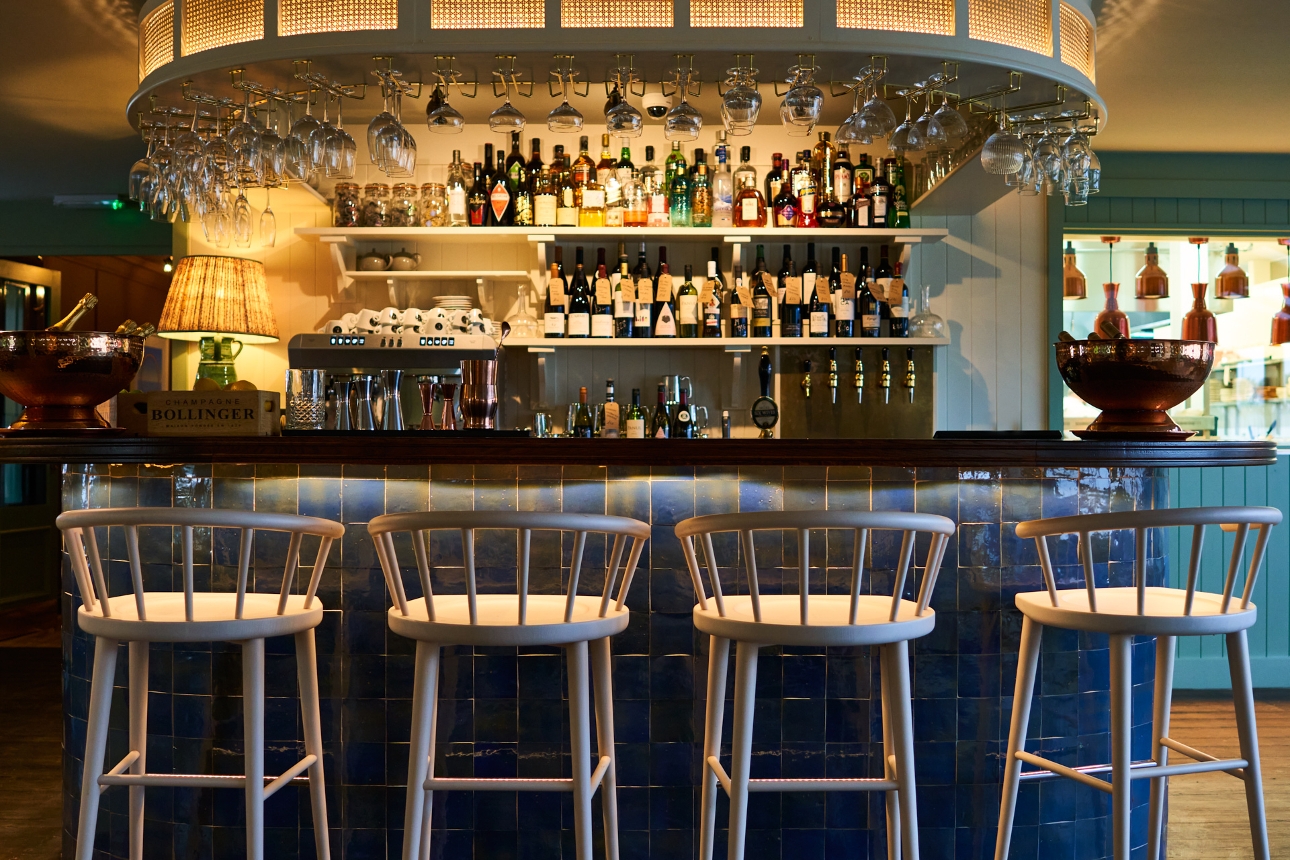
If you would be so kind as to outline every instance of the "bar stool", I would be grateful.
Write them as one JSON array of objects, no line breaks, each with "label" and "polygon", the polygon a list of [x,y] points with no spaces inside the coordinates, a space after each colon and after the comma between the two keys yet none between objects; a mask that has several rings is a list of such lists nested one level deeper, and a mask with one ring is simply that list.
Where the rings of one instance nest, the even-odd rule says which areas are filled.
[{"label": "bar stool", "polygon": [[[749,791],[886,791],[888,857],[898,858],[903,840],[907,860],[919,858],[908,641],[932,632],[936,616],[929,603],[949,537],[955,533],[956,523],[942,516],[901,512],[779,511],[699,516],[675,525],[699,601],[693,610],[694,626],[711,637],[701,793],[700,860],[713,858],[718,781],[730,797],[728,859],[744,860]],[[884,755],[883,778],[749,779],[758,650],[767,645],[832,647],[879,645]],[[809,537],[811,529],[846,529],[854,534],[849,594],[809,594],[810,556]],[[762,594],[753,550],[755,531],[797,530],[799,569],[796,595]],[[900,530],[902,537],[890,595],[873,594],[874,581],[863,583],[864,554],[873,530]],[[738,532],[747,578],[747,594],[723,595],[712,534]],[[719,760],[730,640],[737,642],[731,768],[728,774]],[[932,534],[917,600],[904,599],[919,531]],[[713,595],[710,600],[703,585],[694,545],[696,537],[701,541]]]},{"label": "bar stool", "polygon": [[[314,630],[323,619],[323,607],[315,596],[332,542],[344,534],[341,524],[313,517],[244,511],[153,507],[66,511],[57,518],[83,603],[76,617],[83,632],[96,637],[75,860],[92,859],[100,792],[113,784],[129,786],[129,850],[131,860],[142,860],[145,786],[241,788],[245,791],[248,860],[263,860],[264,801],[288,783],[300,779],[309,784],[318,858],[328,860],[329,852]],[[153,642],[215,642],[239,642],[242,650],[245,775],[157,774],[146,771],[149,644]],[[264,775],[265,637],[294,635],[306,756],[275,779]],[[194,585],[194,529],[239,529],[240,543],[236,592],[197,592]],[[144,588],[138,529],[152,526],[182,529],[183,592],[149,591]],[[103,769],[119,642],[129,644],[129,753],[108,772]],[[285,570],[279,594],[247,592],[254,532],[259,531],[290,533]],[[133,590],[130,594],[110,596],[95,528],[123,528]],[[321,538],[306,594],[291,593],[305,535]]]},{"label": "bar stool", "polygon": [[[1227,772],[1244,781],[1255,858],[1269,860],[1269,851],[1246,631],[1257,621],[1257,609],[1250,600],[1271,528],[1282,521],[1281,511],[1270,507],[1205,507],[1060,517],[1019,523],[1016,535],[1035,540],[1047,590],[1017,594],[1016,605],[1024,615],[995,856],[997,860],[1007,859],[1020,781],[1062,776],[1110,794],[1115,860],[1130,860],[1130,791],[1133,780],[1151,779],[1148,860],[1160,860],[1169,776],[1215,771]],[[1110,636],[1111,764],[1069,767],[1023,750],[1044,625]],[[1218,759],[1168,736],[1176,637],[1225,634],[1241,755],[1239,759]],[[1156,636],[1156,659],[1151,760],[1131,761],[1131,655],[1133,636]],[[1145,586],[1146,530],[1192,526],[1192,539],[1186,589]],[[1135,549],[1132,587],[1095,587],[1090,536],[1095,532],[1134,531]],[[1222,594],[1197,591],[1197,585],[1206,524],[1236,533]],[[1047,540],[1048,536],[1076,534],[1086,588],[1057,590]],[[1233,595],[1249,528],[1258,534],[1240,598]],[[1188,763],[1168,764],[1170,750],[1192,760]],[[1041,768],[1022,774],[1023,761]],[[1109,772],[1110,782],[1096,777]]]},{"label": "bar stool", "polygon": [[[630,611],[623,605],[651,527],[637,520],[614,516],[531,512],[469,511],[386,514],[368,524],[392,599],[387,621],[392,632],[416,640],[416,648],[403,853],[404,860],[428,859],[433,790],[568,791],[574,795],[575,844],[577,860],[592,860],[591,798],[601,787],[607,860],[618,860],[616,786],[609,637],[626,629]],[[445,645],[494,646],[563,646],[567,656],[573,778],[450,778],[433,776],[440,648]],[[481,529],[517,530],[519,548],[517,592],[477,594],[475,531]],[[530,594],[530,544],[533,531],[574,532],[572,554],[565,594]],[[430,538],[435,531],[459,532],[461,538],[466,594],[432,594]],[[614,536],[600,595],[578,595],[588,534]],[[396,550],[396,539],[413,551],[423,598],[407,599]],[[594,683],[598,762],[592,771],[590,745],[588,651]],[[632,543],[616,599],[612,596],[628,538]]]}]

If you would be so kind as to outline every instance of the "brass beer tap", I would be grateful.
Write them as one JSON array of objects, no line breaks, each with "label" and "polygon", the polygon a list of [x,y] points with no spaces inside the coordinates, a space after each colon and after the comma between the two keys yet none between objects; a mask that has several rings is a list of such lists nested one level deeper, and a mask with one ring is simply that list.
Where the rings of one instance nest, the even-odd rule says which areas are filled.
[{"label": "brass beer tap", "polygon": [[811,398],[811,376],[812,362],[808,359],[803,361],[803,377],[800,384],[806,399]]},{"label": "brass beer tap", "polygon": [[885,347],[882,350],[882,359],[880,369],[880,375],[879,386],[883,389],[884,404],[889,404],[890,400],[890,391],[892,378],[891,365],[889,354],[889,348]]},{"label": "brass beer tap", "polygon": [[916,374],[913,348],[909,347],[907,350],[904,386],[908,391],[909,402],[913,404],[916,381]]},{"label": "brass beer tap", "polygon": [[837,398],[839,378],[836,348],[831,347],[829,351],[828,372],[828,385],[830,390],[832,404],[837,404]]}]

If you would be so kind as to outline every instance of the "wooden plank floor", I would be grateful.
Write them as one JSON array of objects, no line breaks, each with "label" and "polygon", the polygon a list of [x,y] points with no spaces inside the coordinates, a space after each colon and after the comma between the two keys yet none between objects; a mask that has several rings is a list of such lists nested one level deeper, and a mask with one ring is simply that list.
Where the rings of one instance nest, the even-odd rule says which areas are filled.
[{"label": "wooden plank floor", "polygon": [[61,850],[62,791],[61,787],[62,722],[60,649],[54,648],[0,647],[0,860],[58,860]]}]

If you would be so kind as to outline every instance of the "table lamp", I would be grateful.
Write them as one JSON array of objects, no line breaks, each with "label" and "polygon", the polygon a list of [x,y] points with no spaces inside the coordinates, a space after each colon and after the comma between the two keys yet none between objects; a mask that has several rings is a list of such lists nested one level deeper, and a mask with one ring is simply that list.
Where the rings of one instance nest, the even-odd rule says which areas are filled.
[{"label": "table lamp", "polygon": [[244,343],[266,343],[278,341],[279,335],[267,289],[264,265],[257,261],[225,256],[189,256],[178,260],[158,327],[158,336],[180,340],[199,341],[201,357],[195,379],[210,379],[224,388],[237,380],[234,362]]}]

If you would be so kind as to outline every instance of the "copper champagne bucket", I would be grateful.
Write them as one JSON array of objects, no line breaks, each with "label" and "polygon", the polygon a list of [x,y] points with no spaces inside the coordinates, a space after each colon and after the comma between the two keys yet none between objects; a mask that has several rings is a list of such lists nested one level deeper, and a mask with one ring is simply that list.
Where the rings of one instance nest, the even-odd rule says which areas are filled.
[{"label": "copper champagne bucket", "polygon": [[128,387],[142,364],[144,338],[104,332],[55,332],[41,331],[0,331],[0,393],[25,407],[22,415],[6,432],[55,433],[107,433],[116,432],[95,411],[95,407]]}]

